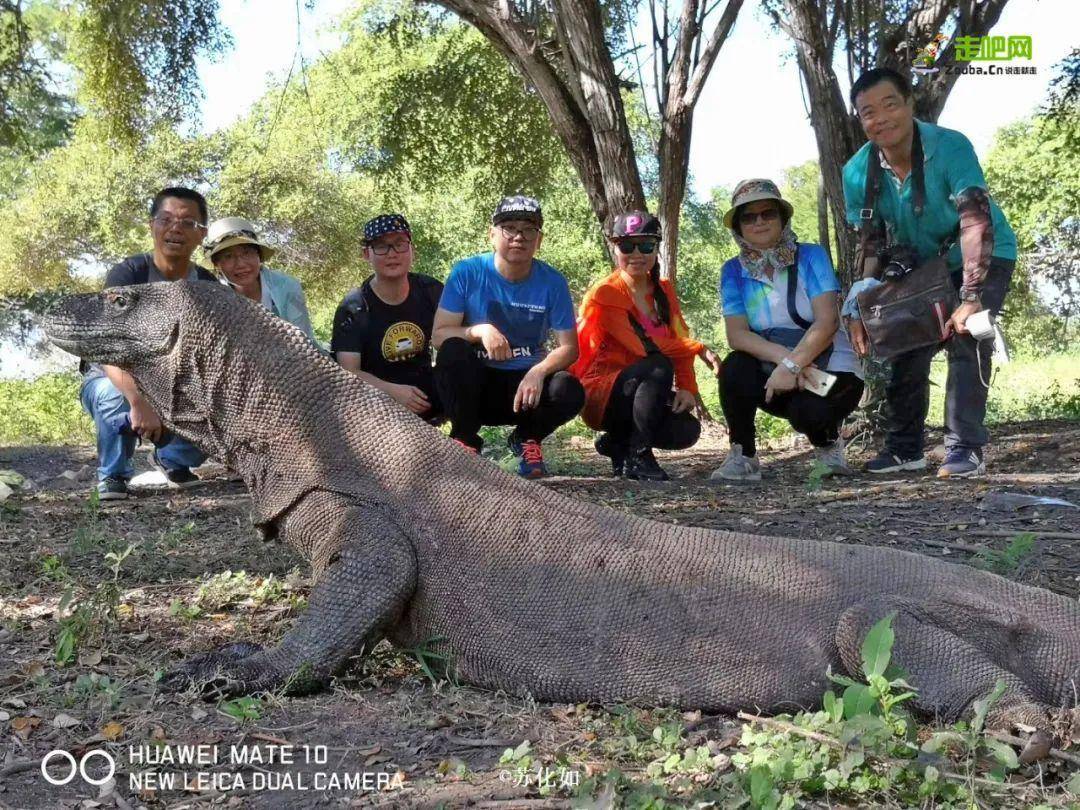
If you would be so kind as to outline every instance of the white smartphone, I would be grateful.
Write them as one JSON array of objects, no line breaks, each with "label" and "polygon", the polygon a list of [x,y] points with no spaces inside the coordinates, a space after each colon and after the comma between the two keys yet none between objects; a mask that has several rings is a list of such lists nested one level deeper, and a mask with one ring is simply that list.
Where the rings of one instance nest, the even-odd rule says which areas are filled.
[{"label": "white smartphone", "polygon": [[827,395],[837,380],[836,376],[812,367],[809,367],[803,370],[803,373],[809,383],[805,389],[823,397]]}]

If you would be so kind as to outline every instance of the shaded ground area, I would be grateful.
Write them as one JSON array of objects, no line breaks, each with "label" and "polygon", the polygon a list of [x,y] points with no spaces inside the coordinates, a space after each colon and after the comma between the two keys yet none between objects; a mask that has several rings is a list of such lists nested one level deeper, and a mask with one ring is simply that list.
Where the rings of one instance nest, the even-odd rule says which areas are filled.
[{"label": "shaded ground area", "polygon": [[[742,727],[732,718],[633,708],[537,704],[526,696],[495,694],[429,679],[414,656],[382,647],[320,696],[217,704],[157,692],[154,675],[195,652],[229,641],[273,642],[303,606],[309,583],[301,562],[279,544],[262,542],[251,530],[245,489],[219,469],[207,468],[208,486],[185,494],[145,494],[123,504],[95,506],[86,497],[93,473],[92,448],[0,448],[0,469],[15,469],[29,480],[0,510],[0,807],[239,807],[390,806],[562,807],[572,785],[614,768],[647,783],[644,765],[663,747],[663,729],[678,728],[693,745],[706,746],[717,774],[731,768]],[[928,474],[813,482],[808,447],[764,450],[765,479],[760,485],[717,487],[704,480],[721,457],[719,436],[692,450],[660,459],[676,479],[666,484],[639,484],[604,477],[603,461],[575,441],[558,455],[559,467],[575,475],[554,477],[543,484],[573,496],[665,521],[819,540],[887,545],[991,568],[1012,578],[1075,597],[1080,593],[1080,510],[1047,506],[987,509],[1001,492],[1051,496],[1080,503],[1080,427],[1072,422],[997,426],[986,479],[941,483]],[[65,786],[48,785],[37,768],[42,757],[53,749],[108,751],[117,763],[115,790],[93,787],[78,776]],[[1055,761],[1041,773],[1025,772],[1031,800],[1054,798],[1039,791],[1060,780]],[[175,755],[202,744],[202,765],[154,761],[166,749]],[[100,754],[86,764],[89,777],[104,776]],[[706,774],[687,779],[686,796],[713,777]],[[62,780],[71,766],[57,759],[49,772]],[[149,781],[148,773],[179,778],[173,786]]]}]

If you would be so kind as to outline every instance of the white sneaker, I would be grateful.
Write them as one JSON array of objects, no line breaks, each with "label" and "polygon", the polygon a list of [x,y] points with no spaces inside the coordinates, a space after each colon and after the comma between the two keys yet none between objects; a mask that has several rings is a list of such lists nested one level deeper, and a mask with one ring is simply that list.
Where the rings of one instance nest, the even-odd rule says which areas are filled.
[{"label": "white sneaker", "polygon": [[743,455],[741,444],[731,444],[729,452],[722,465],[711,473],[708,480],[713,481],[727,480],[732,481],[761,481],[760,463],[757,457],[747,457]]},{"label": "white sneaker", "polygon": [[828,469],[825,475],[854,475],[855,471],[848,465],[845,454],[845,445],[842,438],[838,438],[836,442],[828,446],[814,449],[817,461]]}]

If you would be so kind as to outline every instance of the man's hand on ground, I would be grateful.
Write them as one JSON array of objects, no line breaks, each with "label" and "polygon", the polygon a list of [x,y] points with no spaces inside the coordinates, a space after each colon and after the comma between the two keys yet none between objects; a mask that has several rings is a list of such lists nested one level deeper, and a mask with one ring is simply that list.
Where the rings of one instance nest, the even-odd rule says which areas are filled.
[{"label": "man's hand on ground", "polygon": [[425,393],[417,387],[403,384],[388,383],[385,390],[397,401],[411,411],[419,415],[429,411],[431,407],[430,401]]},{"label": "man's hand on ground", "polygon": [[145,400],[139,398],[132,402],[130,414],[132,430],[142,438],[154,443],[159,440],[163,432],[164,428],[159,416]]},{"label": "man's hand on ground", "polygon": [[539,403],[543,388],[545,376],[544,372],[534,365],[523,377],[516,391],[513,406],[514,413],[537,407]]},{"label": "man's hand on ground", "polygon": [[470,327],[473,335],[478,336],[489,359],[499,361],[510,359],[511,355],[511,348],[506,338],[497,328],[490,324],[481,324]]}]

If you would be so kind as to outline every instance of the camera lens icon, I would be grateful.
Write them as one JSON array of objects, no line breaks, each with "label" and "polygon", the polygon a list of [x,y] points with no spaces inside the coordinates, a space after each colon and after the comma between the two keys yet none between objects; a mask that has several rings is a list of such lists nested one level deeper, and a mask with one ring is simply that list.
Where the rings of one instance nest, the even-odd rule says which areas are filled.
[{"label": "camera lens icon", "polygon": [[[115,760],[107,751],[100,749],[93,749],[85,753],[78,762],[70,752],[56,748],[43,757],[40,768],[43,777],[50,785],[61,786],[68,784],[78,775],[87,783],[94,786],[101,786],[113,778],[116,768]],[[102,758],[107,764],[107,773],[102,777],[94,778],[89,775],[87,768],[88,763],[97,758]],[[60,779],[51,775],[48,770],[49,764],[56,759],[61,759],[66,761],[70,770],[68,774]]]}]

